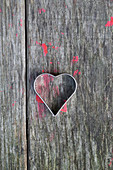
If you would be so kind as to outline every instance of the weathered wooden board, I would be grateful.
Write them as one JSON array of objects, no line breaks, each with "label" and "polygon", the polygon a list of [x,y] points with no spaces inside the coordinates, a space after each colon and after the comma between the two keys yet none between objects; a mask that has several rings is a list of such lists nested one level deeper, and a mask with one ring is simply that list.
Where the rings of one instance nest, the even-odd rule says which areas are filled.
[{"label": "weathered wooden board", "polygon": [[25,37],[25,2],[22,0],[17,1],[13,0],[0,0],[0,169],[2,170],[27,169],[26,136],[26,98],[25,93],[26,95],[25,80]]},{"label": "weathered wooden board", "polygon": [[[109,21],[111,16],[113,16],[113,2],[106,0],[99,0],[95,1],[91,0],[73,0],[67,1],[55,0],[57,1],[49,0],[27,0],[27,35],[28,39],[27,42],[28,50],[27,54],[28,66],[28,96],[29,136],[29,143],[28,147],[29,151],[29,169],[49,170],[47,169],[56,170],[102,170],[112,169],[113,165],[111,161],[113,157],[113,47],[113,27],[104,27],[108,20]],[[43,72],[47,72],[56,75],[63,73],[68,73],[75,76],[78,84],[78,88],[76,93],[73,97],[67,104],[67,110],[54,117],[36,97],[33,87],[34,79]],[[73,56],[78,56],[79,62],[72,62]],[[76,74],[76,70],[82,74]]]}]

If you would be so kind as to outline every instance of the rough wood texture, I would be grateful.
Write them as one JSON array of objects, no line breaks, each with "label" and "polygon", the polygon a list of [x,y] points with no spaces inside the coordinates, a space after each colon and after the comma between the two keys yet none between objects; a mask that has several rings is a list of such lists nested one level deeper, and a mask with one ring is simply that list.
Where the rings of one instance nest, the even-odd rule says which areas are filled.
[{"label": "rough wood texture", "polygon": [[26,109],[25,111],[26,106],[25,93],[26,92],[25,85],[25,28],[24,22],[25,18],[25,4],[23,0],[16,1],[14,0],[0,0],[0,169],[2,170],[27,169],[26,141]]},{"label": "rough wood texture", "polygon": [[[113,165],[110,162],[113,156],[112,150],[113,148],[113,72],[112,60],[113,54],[113,42],[112,37],[113,31],[113,27],[105,27],[105,25],[112,15],[113,7],[113,1],[99,0],[95,1],[91,0],[86,1],[80,0],[60,1],[62,0],[45,0],[27,0],[27,14],[28,18],[27,22],[28,44],[28,50],[27,54],[28,64],[28,104],[29,126],[29,166],[31,169],[48,170],[48,169],[55,170],[105,170],[112,169]],[[35,93],[33,89],[33,83],[37,75],[43,72],[54,73],[52,74],[67,73],[72,74],[78,69],[82,74],[76,74],[75,77],[78,84],[78,88],[76,93],[67,105],[67,111],[54,118],[50,112],[41,108],[41,103],[37,102],[35,98]],[[79,62],[71,64],[74,55],[79,57]]]},{"label": "rough wood texture", "polygon": [[[26,149],[28,146],[28,169],[35,170],[85,170],[106,170],[113,169],[113,81],[113,27],[104,27],[113,15],[113,0],[65,0],[26,0],[27,19],[27,62],[25,59],[25,2],[22,0],[17,1],[11,0],[0,0],[0,169],[27,169],[27,156]],[[78,84],[77,92],[58,116],[54,117],[52,115],[36,95],[33,88],[33,84],[36,77],[43,72],[47,72],[56,75],[63,73],[68,73],[75,76]],[[26,148],[26,105],[25,68],[27,64],[27,76],[28,110],[27,114],[28,120],[28,145]],[[78,56],[78,61],[73,56]]]}]

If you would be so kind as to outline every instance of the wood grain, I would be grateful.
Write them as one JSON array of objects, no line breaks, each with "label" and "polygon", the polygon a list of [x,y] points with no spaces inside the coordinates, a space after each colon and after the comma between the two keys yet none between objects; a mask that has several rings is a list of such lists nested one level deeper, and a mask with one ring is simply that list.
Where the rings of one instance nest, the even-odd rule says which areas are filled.
[{"label": "wood grain", "polygon": [[[89,1],[76,0],[76,4],[73,0],[69,1],[65,0],[65,6],[63,1],[58,0],[54,1],[50,0],[45,1],[27,0],[27,14],[28,18],[27,22],[28,44],[29,46],[27,54],[28,58],[28,87],[29,93],[28,97],[29,133],[29,167],[32,169],[49,170],[47,169],[56,170],[81,170],[85,169],[90,170],[104,170],[112,169],[113,165],[109,165],[110,161],[113,156],[112,150],[113,148],[113,69],[112,62],[113,64],[113,52],[112,27],[105,27],[105,25],[112,15],[113,6],[113,2],[96,0],[98,1],[87,0]],[[75,77],[78,84],[78,88],[76,93],[67,105],[67,112],[61,113],[56,117],[54,119],[49,111],[40,108],[41,103],[37,103],[35,96],[36,95],[33,89],[33,83],[37,75],[41,74],[43,72],[53,73],[55,75],[66,72],[72,75],[78,69],[82,74],[76,74]],[[79,56],[79,60],[77,63],[71,64],[72,56]],[[45,57],[42,44],[46,44],[48,52]],[[45,12],[38,10],[45,8]],[[60,47],[57,51],[55,47]],[[54,64],[50,64],[51,61]]]},{"label": "wood grain", "polygon": [[[113,159],[113,47],[113,31],[112,27],[105,27],[105,25],[112,15],[113,7],[113,2],[110,0],[100,0],[94,1],[90,0],[86,1],[78,0],[63,1],[59,0],[27,0],[25,8],[25,1],[4,0],[0,0],[0,169],[19,169],[60,170],[85,170],[108,170],[113,168],[112,157]],[[77,92],[67,104],[66,108],[54,118],[45,105],[37,98],[33,88],[33,84],[36,77],[43,72],[47,72],[56,75],[63,73],[67,73],[75,76],[78,85]],[[28,122],[28,145],[26,145],[26,102],[28,106],[27,112]],[[25,10],[27,10],[27,14],[26,18],[27,24],[27,40],[25,45]],[[27,67],[27,90],[25,84],[25,67]],[[78,56],[79,62],[73,62],[73,56]],[[27,61],[25,58],[25,46],[27,49]],[[26,89],[27,93],[28,100],[26,101]],[[28,149],[28,156],[26,150],[26,149]]]},{"label": "wood grain", "polygon": [[25,97],[26,99],[25,76],[25,64],[26,66],[25,57],[25,3],[21,0],[17,1],[13,0],[0,0],[0,38],[0,169],[2,170],[27,169],[26,136],[26,102]]}]

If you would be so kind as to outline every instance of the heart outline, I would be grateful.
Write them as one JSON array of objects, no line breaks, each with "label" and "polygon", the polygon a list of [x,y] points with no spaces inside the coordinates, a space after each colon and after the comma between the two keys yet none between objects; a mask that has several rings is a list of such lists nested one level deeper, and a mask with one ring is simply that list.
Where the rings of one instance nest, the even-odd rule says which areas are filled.
[{"label": "heart outline", "polygon": [[[67,73],[63,73],[56,76],[53,75],[49,73],[43,73],[38,76],[36,78],[34,82],[34,88],[35,92],[40,98],[44,103],[51,113],[52,113],[53,117],[56,117],[61,110],[70,99],[76,92],[77,88],[77,83],[74,77],[71,75]],[[73,79],[75,83],[75,89],[73,93],[71,95],[61,107],[55,115],[53,112],[43,99],[37,92],[35,88],[35,84],[37,79],[41,76],[44,75],[48,75],[53,77],[54,78],[59,77],[63,75],[67,75],[71,77]]]}]

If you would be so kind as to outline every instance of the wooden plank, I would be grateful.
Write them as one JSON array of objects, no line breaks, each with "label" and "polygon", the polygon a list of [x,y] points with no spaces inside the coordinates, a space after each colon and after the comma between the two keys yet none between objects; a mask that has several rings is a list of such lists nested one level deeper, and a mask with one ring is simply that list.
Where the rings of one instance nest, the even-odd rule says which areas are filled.
[{"label": "wooden plank", "polygon": [[0,170],[11,169],[27,169],[27,165],[26,144],[26,99],[25,93],[26,95],[25,82],[25,22],[24,24],[25,18],[25,3],[21,0],[17,1],[13,0],[0,0]]},{"label": "wooden plank", "polygon": [[[29,95],[28,93],[29,137],[29,167],[32,169],[49,170],[47,169],[56,170],[75,170],[108,169],[113,167],[112,163],[113,153],[113,101],[112,103],[113,95],[113,80],[112,63],[113,55],[112,27],[105,27],[105,25],[112,15],[113,6],[113,2],[103,1],[99,0],[95,1],[90,0],[86,1],[79,0],[79,1],[72,0],[70,1],[66,0],[64,6],[64,1],[57,0],[53,2],[52,0],[46,1],[42,0],[38,1],[34,0],[27,0],[27,14],[28,18],[27,22],[28,48],[27,54],[28,64],[28,87]],[[72,75],[76,78],[78,85],[77,92],[67,104],[67,110],[65,113],[65,110],[55,117],[54,118],[41,101],[36,97],[36,93],[34,92],[33,85],[35,78],[43,72],[52,73],[55,75],[62,73],[68,73]],[[74,56],[78,56],[78,61],[77,60]]]}]

